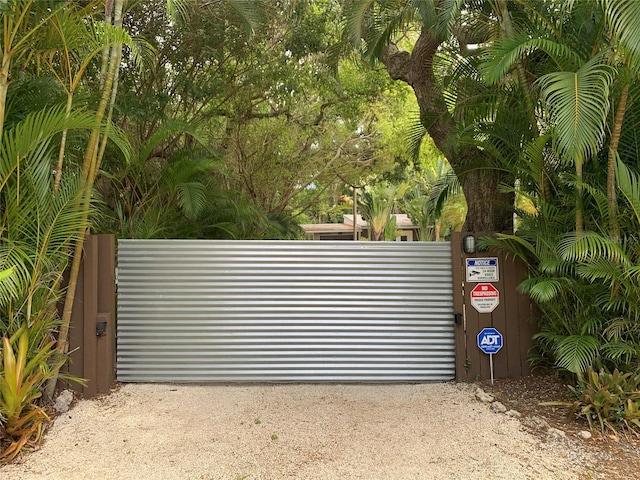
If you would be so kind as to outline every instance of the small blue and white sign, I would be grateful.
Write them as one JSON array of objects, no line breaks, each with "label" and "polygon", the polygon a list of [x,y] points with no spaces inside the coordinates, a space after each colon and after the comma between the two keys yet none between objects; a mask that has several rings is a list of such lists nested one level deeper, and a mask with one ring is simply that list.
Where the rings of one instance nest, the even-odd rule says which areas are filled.
[{"label": "small blue and white sign", "polygon": [[477,338],[477,344],[480,349],[486,354],[495,354],[502,348],[503,344],[503,338],[501,333],[494,328],[484,328],[478,333]]},{"label": "small blue and white sign", "polygon": [[499,271],[498,258],[466,258],[466,282],[499,282]]}]

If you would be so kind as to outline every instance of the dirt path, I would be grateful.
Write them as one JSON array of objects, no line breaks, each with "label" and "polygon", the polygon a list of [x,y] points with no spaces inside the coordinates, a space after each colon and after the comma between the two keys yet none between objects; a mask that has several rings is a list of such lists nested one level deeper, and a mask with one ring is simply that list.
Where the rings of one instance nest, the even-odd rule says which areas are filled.
[{"label": "dirt path", "polygon": [[43,479],[201,479],[247,480],[268,479],[509,479],[588,479],[591,459],[572,438],[540,440],[526,432],[519,420],[491,410],[489,406],[476,400],[471,385],[448,383],[444,384],[387,385],[190,386],[159,384],[127,384],[114,393],[100,399],[80,402],[69,412],[56,420],[40,450],[27,456],[18,464],[0,467],[0,478],[20,480]]}]

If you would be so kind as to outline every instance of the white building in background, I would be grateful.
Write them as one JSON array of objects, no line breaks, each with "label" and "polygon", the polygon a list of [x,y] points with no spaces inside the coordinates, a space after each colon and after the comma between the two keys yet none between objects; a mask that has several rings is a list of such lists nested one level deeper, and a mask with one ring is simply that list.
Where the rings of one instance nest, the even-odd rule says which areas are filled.
[{"label": "white building in background", "polygon": [[[300,225],[305,232],[305,239],[310,240],[336,240],[353,241],[354,219],[353,215],[344,215],[343,223],[307,224]],[[407,214],[392,214],[396,219],[396,227],[398,231],[396,241],[416,241],[418,237],[417,231],[419,227],[413,224]],[[369,237],[368,225],[361,215],[357,215],[356,234],[358,240]]]}]

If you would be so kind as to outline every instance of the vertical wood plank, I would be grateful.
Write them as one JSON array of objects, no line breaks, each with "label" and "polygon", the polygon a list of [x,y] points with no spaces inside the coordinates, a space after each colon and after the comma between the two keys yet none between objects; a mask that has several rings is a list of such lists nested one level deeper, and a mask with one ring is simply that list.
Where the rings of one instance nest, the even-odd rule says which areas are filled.
[{"label": "vertical wood plank", "polygon": [[[533,320],[535,313],[535,306],[530,299],[528,295],[518,293],[518,315],[519,325],[521,366],[522,376],[528,376],[531,372],[531,367],[528,358],[529,351],[533,344],[534,325]],[[528,272],[527,268],[524,262],[518,261],[515,266],[516,276],[518,284],[527,278]]]},{"label": "vertical wood plank", "polygon": [[97,282],[98,261],[97,250],[97,237],[90,235],[85,239],[84,250],[84,285],[83,326],[84,324],[83,348],[84,377],[88,383],[83,390],[84,395],[88,398],[95,396],[97,392],[96,384],[97,372],[96,330],[98,293]]},{"label": "vertical wood plank", "polygon": [[463,323],[460,325],[455,325],[455,347],[456,369],[456,379],[459,381],[468,381],[468,372],[465,366],[467,355],[467,346],[464,315],[464,286],[463,282],[464,260],[462,256],[462,235],[458,232],[454,232],[451,239],[452,259],[453,302],[454,306],[454,314],[458,314],[463,315]]},{"label": "vertical wood plank", "polygon": [[105,334],[96,338],[97,346],[97,393],[104,393],[108,392],[115,378],[115,235],[98,235],[98,271],[97,300],[98,322],[107,321]]},{"label": "vertical wood plank", "polygon": [[[491,326],[491,314],[480,314],[472,305],[470,299],[470,292],[476,284],[475,282],[466,283],[466,258],[478,258],[477,254],[469,254],[463,253],[461,262],[464,270],[463,276],[464,284],[465,319],[466,319],[465,325],[467,345],[467,355],[468,363],[470,367],[468,371],[468,380],[473,381],[480,379],[489,378],[490,374],[489,361],[489,357],[482,352],[477,346],[477,335],[482,328]],[[466,232],[462,237],[471,234]]]},{"label": "vertical wood plank", "polygon": [[502,273],[504,281],[504,298],[500,301],[504,301],[506,322],[505,331],[505,340],[508,369],[508,377],[513,378],[518,378],[522,376],[522,362],[523,364],[520,332],[522,321],[521,319],[520,300],[521,295],[517,293],[517,285],[520,283],[517,277],[517,265],[515,260],[505,255],[501,255],[500,260],[503,265]]},{"label": "vertical wood plank", "polygon": [[[75,298],[70,323],[69,336],[68,340],[69,344],[69,359],[67,362],[69,375],[79,378],[84,378],[84,360],[83,356],[84,348],[84,328],[83,319],[84,297],[84,261],[80,266],[76,287]],[[70,381],[66,381],[63,388],[69,388],[79,393],[83,393],[83,388],[80,384]],[[68,284],[68,277],[66,281]]]},{"label": "vertical wood plank", "polygon": [[486,256],[498,258],[498,274],[499,280],[496,282],[491,282],[499,292],[499,303],[495,310],[491,313],[491,326],[503,335],[503,346],[500,351],[493,355],[494,374],[495,378],[506,378],[509,376],[508,361],[508,351],[511,346],[507,327],[506,308],[505,304],[507,299],[512,296],[512,285],[508,285],[504,280],[504,275],[505,263],[503,255],[489,254],[485,252]]}]

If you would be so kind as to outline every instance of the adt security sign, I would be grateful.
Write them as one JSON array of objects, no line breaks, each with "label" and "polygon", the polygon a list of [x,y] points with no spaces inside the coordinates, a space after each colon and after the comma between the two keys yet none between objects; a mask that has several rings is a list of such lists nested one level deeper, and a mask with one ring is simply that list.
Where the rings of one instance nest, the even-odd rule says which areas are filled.
[{"label": "adt security sign", "polygon": [[494,328],[485,328],[479,332],[477,336],[477,344],[480,349],[486,354],[495,354],[502,348],[503,344],[503,338],[501,333]]}]

